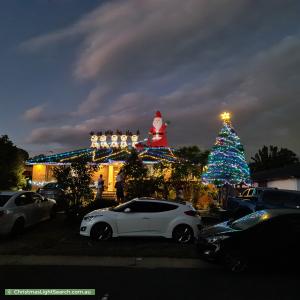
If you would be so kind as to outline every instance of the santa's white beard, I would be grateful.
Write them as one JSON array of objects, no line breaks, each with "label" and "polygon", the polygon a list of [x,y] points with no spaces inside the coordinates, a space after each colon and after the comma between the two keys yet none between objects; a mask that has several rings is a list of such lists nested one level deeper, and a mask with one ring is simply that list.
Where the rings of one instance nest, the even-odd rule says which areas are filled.
[{"label": "santa's white beard", "polygon": [[153,123],[153,127],[154,127],[156,132],[157,132],[161,129],[162,125],[162,118],[154,118]]}]

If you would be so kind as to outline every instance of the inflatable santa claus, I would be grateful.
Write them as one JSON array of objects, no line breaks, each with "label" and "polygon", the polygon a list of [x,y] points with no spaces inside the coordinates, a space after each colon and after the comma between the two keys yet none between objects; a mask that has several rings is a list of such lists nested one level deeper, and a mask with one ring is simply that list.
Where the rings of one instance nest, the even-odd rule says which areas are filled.
[{"label": "inflatable santa claus", "polygon": [[168,145],[166,131],[167,123],[163,123],[162,116],[160,112],[161,111],[157,111],[154,118],[152,127],[151,127],[149,132],[152,136],[148,138],[147,146],[150,147],[167,147]]}]

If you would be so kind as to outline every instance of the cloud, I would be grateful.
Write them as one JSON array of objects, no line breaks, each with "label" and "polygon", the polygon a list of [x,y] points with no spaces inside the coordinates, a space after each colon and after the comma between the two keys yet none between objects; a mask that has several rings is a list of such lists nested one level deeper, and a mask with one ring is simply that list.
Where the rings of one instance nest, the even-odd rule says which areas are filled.
[{"label": "cloud", "polygon": [[132,130],[136,130],[136,120],[134,114],[124,114],[120,116],[119,115],[103,116],[96,118],[86,120],[81,122],[74,126],[70,125],[60,126],[47,127],[43,127],[35,129],[31,132],[31,135],[27,138],[26,142],[30,144],[45,145],[45,144],[52,145],[77,146],[87,147],[90,145],[89,140],[89,135],[90,131],[104,131],[110,129]]},{"label": "cloud", "polygon": [[22,114],[22,119],[29,122],[34,123],[45,123],[61,121],[65,120],[67,118],[68,120],[71,116],[71,114],[67,112],[68,113],[57,111],[53,111],[49,110],[48,105],[49,104],[41,104],[28,109]]},{"label": "cloud", "polygon": [[132,0],[128,1],[114,1],[100,7],[84,17],[76,23],[64,29],[28,40],[22,44],[23,48],[34,50],[59,42],[64,42],[72,38],[78,38],[82,41],[77,60],[75,64],[74,75],[79,79],[96,80],[96,86],[78,108],[78,113],[87,114],[104,104],[103,96],[108,97],[117,92],[123,92],[131,83],[135,84],[144,80],[149,80],[166,75],[180,67],[193,63],[197,58],[201,62],[214,55],[203,53],[202,49],[206,40],[226,26],[247,6],[247,0],[225,0],[221,2],[216,0],[191,0],[183,1],[179,0],[167,1],[149,0],[145,1]]},{"label": "cloud", "polygon": [[24,112],[23,117],[26,121],[35,122],[39,122],[43,121],[43,118],[45,114],[45,109],[44,111],[45,105],[39,105],[34,107],[33,107],[29,109]]},{"label": "cloud", "polygon": [[272,1],[272,8],[268,1],[233,0],[168,0],[164,1],[152,0],[130,0],[109,2],[100,6],[73,24],[56,32],[33,38],[23,43],[21,47],[34,51],[74,39],[78,40],[77,58],[74,62],[73,76],[80,85],[87,81],[93,86],[88,94],[70,115],[82,118],[75,125],[37,128],[33,131],[29,139],[30,143],[56,143],[76,146],[85,144],[88,131],[119,128],[131,129],[142,128],[146,132],[152,121],[154,111],[160,109],[171,122],[169,130],[170,140],[173,145],[198,144],[207,148],[212,145],[221,125],[217,115],[224,109],[232,111],[234,116],[233,122],[249,153],[266,143],[273,144],[285,143],[284,146],[300,150],[300,142],[296,137],[300,128],[297,119],[300,92],[299,87],[300,48],[298,16],[296,12],[300,9],[299,2],[290,0],[286,3],[278,0]]}]

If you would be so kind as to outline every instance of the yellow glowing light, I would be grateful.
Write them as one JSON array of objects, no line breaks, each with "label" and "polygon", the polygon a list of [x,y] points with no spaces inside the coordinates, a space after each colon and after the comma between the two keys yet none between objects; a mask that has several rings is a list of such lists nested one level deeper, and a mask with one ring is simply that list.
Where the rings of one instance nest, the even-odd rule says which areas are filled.
[{"label": "yellow glowing light", "polygon": [[224,112],[220,115],[222,120],[226,122],[230,121],[231,117],[231,114],[228,112]]},{"label": "yellow glowing light", "polygon": [[261,216],[261,220],[265,220],[269,219],[269,215],[267,214],[265,214]]}]

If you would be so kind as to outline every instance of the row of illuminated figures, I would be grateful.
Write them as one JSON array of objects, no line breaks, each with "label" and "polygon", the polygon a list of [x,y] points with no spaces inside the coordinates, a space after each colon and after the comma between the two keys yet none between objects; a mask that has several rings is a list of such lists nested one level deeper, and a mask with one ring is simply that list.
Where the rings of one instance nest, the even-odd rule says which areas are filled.
[{"label": "row of illuminated figures", "polygon": [[91,148],[95,148],[99,149],[100,148],[125,148],[130,145],[133,147],[137,147],[135,146],[139,143],[138,141],[139,135],[137,134],[129,134],[131,135],[114,133],[110,134],[103,134],[97,135],[99,134],[91,134]]}]

